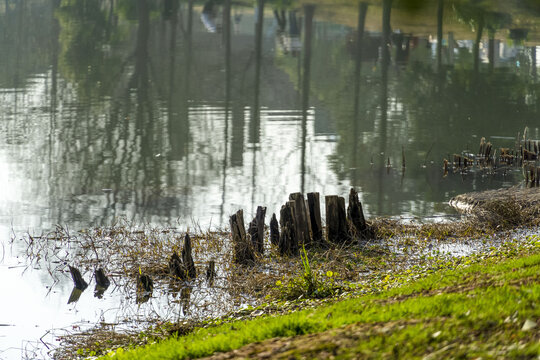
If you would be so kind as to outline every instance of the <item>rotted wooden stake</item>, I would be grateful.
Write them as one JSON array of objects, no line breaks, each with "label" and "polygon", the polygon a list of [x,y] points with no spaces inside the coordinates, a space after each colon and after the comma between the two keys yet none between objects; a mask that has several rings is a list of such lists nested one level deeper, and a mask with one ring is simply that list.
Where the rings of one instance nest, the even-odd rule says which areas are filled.
[{"label": "rotted wooden stake", "polygon": [[358,194],[354,188],[351,188],[349,195],[349,205],[347,209],[347,217],[352,226],[351,227],[351,234],[356,237],[362,240],[365,240],[369,238],[368,229],[363,212],[361,203],[359,200]]},{"label": "rotted wooden stake", "polygon": [[343,197],[335,196],[325,196],[326,210],[326,215],[327,237],[329,242],[336,243],[342,243],[348,241],[350,238],[347,229],[347,223],[345,209],[345,201]]},{"label": "rotted wooden stake", "polygon": [[272,245],[277,246],[279,245],[280,238],[278,221],[277,220],[275,213],[273,213],[270,222],[270,240]]},{"label": "rotted wooden stake", "polygon": [[244,223],[242,210],[238,210],[237,213],[231,216],[230,219],[231,234],[232,238],[234,255],[234,261],[238,264],[247,265],[251,265],[255,263],[255,254],[252,246],[247,239]]},{"label": "rotted wooden stake", "polygon": [[286,202],[281,208],[280,213],[280,220],[281,234],[279,238],[279,242],[278,247],[281,255],[298,255],[298,240],[296,236],[296,230],[292,212],[290,202]]},{"label": "rotted wooden stake", "polygon": [[264,253],[264,225],[265,221],[266,207],[258,206],[255,218],[250,223],[248,228],[248,232],[250,236],[253,247],[256,252],[261,255]]},{"label": "rotted wooden stake", "polygon": [[108,288],[110,285],[110,281],[107,277],[104,270],[100,268],[94,271],[94,279],[95,277],[96,284],[94,292],[94,297],[102,299],[104,293]]},{"label": "rotted wooden stake", "polygon": [[186,277],[188,280],[196,278],[197,274],[195,265],[193,260],[192,253],[192,249],[191,240],[187,232],[184,239],[184,245],[182,249],[182,261],[185,268],[186,273]]},{"label": "rotted wooden stake", "polygon": [[148,301],[152,295],[153,289],[153,280],[148,275],[144,274],[139,274],[137,277],[136,301],[137,304],[143,303]]},{"label": "rotted wooden stake", "polygon": [[315,192],[307,194],[309,214],[310,218],[311,231],[313,243],[316,245],[322,244],[323,237],[321,216],[320,209],[320,202],[319,193]]},{"label": "rotted wooden stake", "polygon": [[85,281],[80,272],[77,268],[70,266],[68,266],[72,279],[76,288],[80,290],[85,290],[88,286],[87,282]]},{"label": "rotted wooden stake", "polygon": [[215,261],[214,260],[210,260],[206,269],[206,278],[208,282],[212,283],[216,275],[215,265]]},{"label": "rotted wooden stake", "polygon": [[308,216],[305,202],[304,197],[302,193],[293,193],[289,195],[289,203],[291,207],[292,212],[293,220],[295,224],[296,236],[299,245],[301,244],[307,247],[311,245],[310,232],[309,234]]},{"label": "rotted wooden stake", "polygon": [[100,268],[95,271],[94,275],[96,282],[96,286],[106,289],[109,287],[110,283],[110,281],[105,274],[104,270],[101,268]]},{"label": "rotted wooden stake", "polygon": [[176,251],[174,251],[169,260],[169,271],[170,275],[178,279],[185,280],[186,280],[186,269],[180,257]]}]

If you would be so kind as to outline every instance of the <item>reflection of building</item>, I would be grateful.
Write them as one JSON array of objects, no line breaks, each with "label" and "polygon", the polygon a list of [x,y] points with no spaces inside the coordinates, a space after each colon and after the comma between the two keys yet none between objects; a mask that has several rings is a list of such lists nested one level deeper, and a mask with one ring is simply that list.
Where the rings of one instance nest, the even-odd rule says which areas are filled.
[{"label": "reflection of building", "polygon": [[297,11],[288,11],[288,22],[286,19],[285,12],[274,11],[275,20],[278,24],[278,29],[276,32],[276,43],[278,48],[283,54],[287,55],[289,54],[294,57],[298,56],[302,49],[302,43],[300,37],[301,33],[299,21],[297,18]]}]

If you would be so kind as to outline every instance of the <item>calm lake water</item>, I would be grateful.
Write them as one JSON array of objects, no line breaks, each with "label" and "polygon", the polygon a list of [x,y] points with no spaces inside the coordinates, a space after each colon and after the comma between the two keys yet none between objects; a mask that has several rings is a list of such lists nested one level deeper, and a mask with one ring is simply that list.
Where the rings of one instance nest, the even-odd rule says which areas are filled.
[{"label": "calm lake water", "polygon": [[[518,134],[528,127],[528,138],[540,139],[538,67],[536,59],[540,54],[540,7],[533,1],[513,1],[481,8],[473,1],[440,1],[442,8],[436,2],[376,1],[364,6],[354,2],[339,6],[320,0],[314,6],[295,2],[283,9],[269,2],[260,7],[250,3],[124,0],[111,1],[7,0],[0,5],[0,280],[0,359],[17,358],[34,347],[48,331],[81,322],[117,319],[108,309],[121,307],[122,298],[109,293],[100,301],[85,293],[77,304],[67,304],[72,285],[68,273],[51,289],[51,277],[43,268],[27,268],[24,242],[11,240],[27,232],[38,234],[51,230],[58,224],[77,230],[110,224],[120,217],[139,224],[208,229],[227,228],[229,216],[241,207],[250,218],[258,205],[268,206],[268,213],[277,212],[290,193],[300,191],[345,196],[352,185],[358,190],[367,216],[438,219],[456,215],[446,202],[458,193],[516,185],[523,180],[520,170],[478,171],[443,176],[443,159],[463,151],[475,153],[482,136],[498,147],[514,147]],[[161,313],[138,307],[136,315]]]}]

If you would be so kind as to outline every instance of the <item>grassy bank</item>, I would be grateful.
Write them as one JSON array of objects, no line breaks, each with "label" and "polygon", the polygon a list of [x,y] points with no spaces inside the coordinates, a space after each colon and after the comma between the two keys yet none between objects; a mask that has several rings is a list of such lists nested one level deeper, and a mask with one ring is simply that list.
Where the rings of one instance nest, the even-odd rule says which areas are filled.
[{"label": "grassy bank", "polygon": [[344,357],[436,357],[537,358],[540,354],[540,240],[532,236],[523,244],[512,243],[490,254],[476,256],[448,265],[445,269],[423,277],[415,276],[399,282],[406,284],[368,295],[360,296],[285,315],[263,317],[247,321],[235,321],[196,330],[187,335],[173,338],[140,348],[128,350],[119,349],[105,357],[121,359],[179,359],[209,356],[217,352],[224,352],[213,356],[221,358],[268,356],[278,358],[304,357],[308,358],[333,356]]}]

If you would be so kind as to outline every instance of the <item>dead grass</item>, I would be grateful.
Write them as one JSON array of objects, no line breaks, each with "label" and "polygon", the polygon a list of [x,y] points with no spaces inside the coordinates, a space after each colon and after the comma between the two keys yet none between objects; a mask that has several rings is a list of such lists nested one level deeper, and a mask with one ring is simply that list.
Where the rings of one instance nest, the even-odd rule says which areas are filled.
[{"label": "dead grass", "polygon": [[413,224],[405,224],[401,221],[389,219],[379,218],[372,220],[370,224],[372,227],[377,238],[384,239],[399,237],[413,237],[419,239],[427,239],[444,240],[453,239],[457,240],[480,236],[492,235],[495,229],[491,224],[480,221],[478,221],[472,217],[455,222],[439,223]]}]

